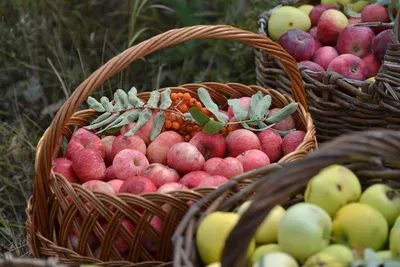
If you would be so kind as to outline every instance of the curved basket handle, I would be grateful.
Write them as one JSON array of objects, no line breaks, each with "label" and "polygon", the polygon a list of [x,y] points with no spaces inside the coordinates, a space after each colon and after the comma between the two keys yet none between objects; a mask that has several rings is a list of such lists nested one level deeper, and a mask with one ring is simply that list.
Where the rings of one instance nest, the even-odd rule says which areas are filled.
[{"label": "curved basket handle", "polygon": [[[397,158],[400,153],[400,132],[393,130],[371,130],[353,134],[347,134],[333,140],[323,145],[318,151],[311,153],[305,158],[296,161],[283,164],[281,169],[267,176],[263,177],[252,203],[247,210],[243,214],[235,227],[227,238],[226,245],[223,252],[221,261],[222,267],[234,267],[245,266],[246,257],[245,253],[252,237],[258,227],[272,208],[286,200],[289,195],[299,190],[305,186],[311,178],[324,168],[330,165],[352,162],[367,164],[385,165],[393,167],[392,172],[400,173],[400,163]],[[385,172],[376,171],[376,178],[385,178]],[[362,165],[358,166],[362,169]]]},{"label": "curved basket handle", "polygon": [[33,201],[34,207],[32,218],[41,233],[45,236],[49,236],[48,229],[48,205],[47,201],[49,186],[48,179],[51,169],[51,163],[64,128],[75,111],[87,98],[90,94],[108,79],[118,73],[134,61],[160,49],[180,43],[187,40],[204,38],[236,40],[250,45],[280,59],[290,77],[294,99],[306,108],[307,108],[303,83],[296,62],[281,46],[264,36],[251,32],[225,25],[207,26],[201,25],[171,30],[158,35],[129,48],[113,58],[94,72],[83,82],[79,86],[72,94],[59,110],[53,120],[50,126],[42,137],[40,150],[38,151],[36,156],[34,186],[33,191]]}]

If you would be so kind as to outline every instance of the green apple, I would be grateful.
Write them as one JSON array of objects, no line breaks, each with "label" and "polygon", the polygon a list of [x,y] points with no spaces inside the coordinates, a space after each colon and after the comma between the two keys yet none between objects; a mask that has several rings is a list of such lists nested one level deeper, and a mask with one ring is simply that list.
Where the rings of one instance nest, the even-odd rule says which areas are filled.
[{"label": "green apple", "polygon": [[319,252],[315,254],[308,258],[302,266],[303,267],[346,267],[347,265],[340,260],[338,259],[334,256],[325,252]]},{"label": "green apple", "polygon": [[215,262],[213,263],[212,263],[206,266],[207,267],[221,267],[221,263],[219,262]]},{"label": "green apple", "polygon": [[[225,243],[226,239],[239,220],[240,216],[236,213],[230,212],[221,212],[217,211],[209,214],[201,221],[197,230],[196,235],[196,242],[197,248],[201,258],[206,265],[220,261],[221,256]],[[255,243],[254,238],[250,244],[247,251],[247,256],[248,258],[252,255],[255,248]]]},{"label": "green apple", "polygon": [[333,218],[338,210],[345,205],[349,203],[358,201],[362,191],[360,182],[356,175],[349,169],[340,165],[332,165],[323,169],[308,182],[304,195],[305,202],[317,205],[325,210]]},{"label": "green apple", "polygon": [[283,216],[278,231],[278,244],[283,251],[291,255],[299,261],[305,260],[305,259],[328,246],[330,242],[330,237],[332,230],[332,222],[328,213],[321,208],[313,204],[307,203],[298,203],[288,208]]},{"label": "green apple", "polygon": [[391,252],[390,250],[385,250],[381,251],[378,251],[377,254],[380,258],[380,259],[385,260],[390,260],[392,259]]},{"label": "green apple", "polygon": [[341,208],[337,213],[333,223],[333,228],[332,235],[334,243],[342,244],[350,246],[351,248],[360,249],[370,248],[376,251],[382,248],[386,242],[388,235],[388,223],[382,214],[374,208],[366,204],[360,203],[351,203]]},{"label": "green apple", "polygon": [[338,7],[340,6],[337,1],[338,0],[321,0],[321,4],[330,4],[335,6]]},{"label": "green apple", "polygon": [[390,228],[396,219],[400,214],[400,193],[389,186],[384,184],[374,184],[366,189],[362,194],[359,201],[361,203],[367,204],[375,208],[382,213],[382,214],[386,219]]},{"label": "green apple", "polygon": [[290,6],[283,6],[276,9],[272,12],[268,22],[268,32],[269,36],[273,41],[277,41],[283,33],[290,29],[294,28],[302,30],[307,32],[311,27],[311,21],[308,15],[303,12],[297,8]]},{"label": "green apple", "polygon": [[305,13],[307,15],[309,15],[310,11],[315,7],[312,5],[305,4],[300,6],[299,5],[298,9]]},{"label": "green apple", "polygon": [[333,244],[331,245],[330,245],[321,251],[322,252],[329,254],[335,257],[341,261],[344,262],[349,262],[353,261],[353,254],[352,250],[348,247],[344,245],[338,244]]},{"label": "green apple", "polygon": [[274,243],[272,244],[268,244],[257,247],[256,248],[254,252],[249,261],[249,266],[253,266],[256,261],[263,255],[265,255],[269,253],[274,252],[280,251],[281,253],[281,250],[278,244]]},{"label": "green apple", "polygon": [[[365,6],[367,6],[369,3],[369,1],[361,0],[355,3],[348,3],[347,6],[349,6],[354,12],[361,13]],[[344,12],[347,16],[351,17],[350,16],[347,12],[347,10],[345,6],[344,7]]]},{"label": "green apple", "polygon": [[398,216],[393,225],[390,231],[389,242],[389,250],[390,248],[392,258],[396,260],[400,259],[400,216]]},{"label": "green apple", "polygon": [[[285,210],[282,206],[278,205],[272,209],[258,228],[255,234],[254,238],[257,244],[263,244],[272,243],[277,241],[277,235],[278,229],[281,219],[285,212]],[[242,215],[245,211],[250,205],[252,201],[245,201],[239,208],[237,212],[238,214]]]},{"label": "green apple", "polygon": [[267,254],[260,257],[257,262],[253,264],[253,267],[278,267],[276,266],[283,267],[299,267],[299,266],[296,260],[290,255],[286,253],[282,252],[272,252]]}]

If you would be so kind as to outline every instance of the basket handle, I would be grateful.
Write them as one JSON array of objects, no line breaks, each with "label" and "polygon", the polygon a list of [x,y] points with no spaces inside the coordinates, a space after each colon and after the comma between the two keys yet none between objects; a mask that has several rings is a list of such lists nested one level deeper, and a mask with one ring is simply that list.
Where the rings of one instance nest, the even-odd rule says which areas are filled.
[{"label": "basket handle", "polygon": [[306,108],[307,107],[302,79],[298,69],[296,61],[279,45],[268,38],[259,34],[235,28],[235,27],[224,25],[209,26],[202,25],[170,30],[129,48],[113,58],[94,72],[84,81],[79,86],[71,95],[68,100],[64,103],[55,116],[51,124],[42,137],[41,145],[36,155],[34,186],[33,191],[33,209],[32,219],[43,235],[48,236],[48,205],[47,201],[49,186],[48,178],[51,170],[51,163],[64,128],[75,111],[87,98],[90,94],[108,79],[121,71],[134,61],[160,49],[180,43],[187,40],[204,38],[236,40],[250,45],[280,59],[290,77],[294,99]]},{"label": "basket handle", "polygon": [[[388,179],[400,173],[400,163],[397,159],[400,152],[400,132],[395,130],[370,130],[368,131],[343,135],[321,146],[318,151],[308,154],[308,156],[299,160],[283,164],[281,169],[269,175],[259,178],[263,180],[258,186],[257,190],[252,203],[242,216],[227,238],[221,261],[222,267],[238,267],[245,266],[246,257],[245,253],[250,241],[256,230],[270,211],[276,205],[280,205],[291,194],[305,187],[309,180],[327,166],[335,164],[352,163],[357,167],[359,174],[363,174],[366,170],[368,165],[378,166],[378,167],[372,170],[374,178],[381,179]],[[392,170],[382,170],[379,166],[390,166]],[[358,179],[363,180],[362,175]]]}]

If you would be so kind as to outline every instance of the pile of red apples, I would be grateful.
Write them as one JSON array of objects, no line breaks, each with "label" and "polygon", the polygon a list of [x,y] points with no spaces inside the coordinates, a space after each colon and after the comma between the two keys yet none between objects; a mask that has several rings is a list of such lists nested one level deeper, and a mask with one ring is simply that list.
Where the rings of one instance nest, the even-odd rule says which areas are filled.
[{"label": "pile of red apples", "polygon": [[376,76],[380,67],[389,43],[391,43],[391,39],[389,35],[390,29],[379,26],[354,26],[353,23],[368,22],[381,22],[386,23],[390,22],[387,8],[377,4],[371,4],[364,7],[361,13],[361,18],[347,18],[343,12],[333,5],[327,4],[318,4],[311,9],[309,16],[311,23],[311,29],[307,32],[297,29],[289,29],[279,38],[278,43],[303,66],[315,72],[334,71],[349,79],[364,80]]}]

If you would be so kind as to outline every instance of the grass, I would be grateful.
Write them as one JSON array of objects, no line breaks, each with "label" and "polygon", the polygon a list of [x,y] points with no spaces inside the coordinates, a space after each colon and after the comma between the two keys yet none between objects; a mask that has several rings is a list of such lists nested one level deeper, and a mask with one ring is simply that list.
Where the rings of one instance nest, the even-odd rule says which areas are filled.
[{"label": "grass", "polygon": [[[0,49],[0,205],[0,256],[3,251],[10,251],[17,256],[30,256],[25,239],[26,203],[32,192],[32,181],[34,174],[34,158],[36,144],[57,111],[77,86],[89,75],[105,62],[129,47],[158,34],[174,28],[204,24],[227,24],[257,32],[257,17],[263,11],[276,5],[278,1],[244,0],[96,0],[73,1],[55,0],[5,0],[0,2],[0,40],[2,45]],[[154,53],[146,58],[135,62],[122,72],[108,81],[97,90],[95,94],[111,96],[113,90],[120,88],[127,89],[134,86],[142,91],[191,82],[213,81],[226,82],[239,82],[245,84],[254,84],[255,80],[252,49],[240,43],[222,40],[194,40]]]}]

